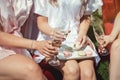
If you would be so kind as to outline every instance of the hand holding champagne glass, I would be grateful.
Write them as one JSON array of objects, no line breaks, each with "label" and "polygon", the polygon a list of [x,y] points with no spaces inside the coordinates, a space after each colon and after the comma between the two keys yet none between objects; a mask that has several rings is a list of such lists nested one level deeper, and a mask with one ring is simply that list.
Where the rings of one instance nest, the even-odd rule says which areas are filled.
[{"label": "hand holding champagne glass", "polygon": [[94,26],[93,24],[93,31],[96,39],[99,44],[98,47],[98,52],[99,52],[101,56],[106,56],[110,53],[108,51],[105,47],[101,47],[103,46],[101,45],[105,43],[104,38],[104,31],[102,27],[103,26]]},{"label": "hand holding champagne glass", "polygon": [[[54,54],[53,58],[48,61],[48,63],[52,66],[59,66],[60,65],[60,61],[58,59],[57,61],[57,56],[55,55]],[[53,37],[52,40],[52,46],[57,47],[59,48],[61,45],[61,41],[56,39]]]},{"label": "hand holding champagne glass", "polygon": [[[68,28],[66,31],[65,27],[67,24],[66,22],[62,22],[64,23],[61,23],[60,27],[55,28],[55,32],[53,32],[52,41],[52,46],[57,47],[58,47],[58,52],[59,50],[59,49],[61,46],[63,39],[64,41],[70,31],[69,30]],[[59,66],[60,65],[60,61],[58,60],[56,54],[55,56],[54,54],[53,59],[49,60],[49,62],[48,63],[52,66]],[[68,26],[71,26],[69,24],[71,23],[69,23],[68,22]],[[58,31],[58,32],[57,33],[57,31]],[[59,32],[60,32],[60,33],[59,34]],[[61,37],[60,38],[60,36],[61,36]]]}]

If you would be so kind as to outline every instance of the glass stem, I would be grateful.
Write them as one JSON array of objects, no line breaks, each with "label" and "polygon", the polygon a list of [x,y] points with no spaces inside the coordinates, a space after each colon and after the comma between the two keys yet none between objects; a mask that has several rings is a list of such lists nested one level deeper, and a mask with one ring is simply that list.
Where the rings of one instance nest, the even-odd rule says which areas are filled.
[{"label": "glass stem", "polygon": [[56,62],[57,60],[57,56],[54,56],[53,58]]}]

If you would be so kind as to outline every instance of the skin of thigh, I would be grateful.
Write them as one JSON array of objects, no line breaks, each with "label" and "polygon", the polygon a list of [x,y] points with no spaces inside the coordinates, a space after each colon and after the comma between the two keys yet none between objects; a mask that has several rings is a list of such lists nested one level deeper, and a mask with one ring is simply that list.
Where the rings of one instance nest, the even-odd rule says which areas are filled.
[{"label": "skin of thigh", "polygon": [[120,76],[119,78],[120,74],[120,70],[119,72],[120,65],[120,61],[119,63],[120,59],[120,34],[119,37],[112,43],[110,51],[110,80],[119,80]]},{"label": "skin of thigh", "polygon": [[87,80],[89,79],[88,78],[92,78],[90,79],[89,80],[96,80],[96,78],[94,68],[94,59],[93,58],[91,59],[84,60],[86,59],[82,60],[69,60],[64,62],[64,66],[61,68],[63,75],[63,76],[67,78],[68,75],[68,79],[70,75],[72,80],[73,77],[74,78],[79,79],[77,78],[81,78],[81,80],[85,80],[88,79]]},{"label": "skin of thigh", "polygon": [[[88,77],[91,78],[88,80],[96,80],[95,70],[94,66],[95,68],[94,64],[95,60],[94,58],[87,58],[89,59],[78,60],[79,68],[80,68],[80,72],[81,80],[87,80],[83,78]],[[90,39],[87,39],[87,42],[89,46],[93,49],[94,49],[93,45]]]},{"label": "skin of thigh", "polygon": [[[114,56],[117,57],[119,57],[120,53],[119,55],[120,49],[120,33],[115,41],[114,39],[114,41],[111,46],[110,51],[110,57],[112,60],[114,57]],[[113,58],[112,58],[112,57],[113,57]]]},{"label": "skin of thigh", "polygon": [[[0,80],[4,80],[2,79],[7,80],[11,80],[13,78],[22,79],[23,76],[26,76],[26,73],[28,69],[26,68],[29,68],[32,72],[32,68],[38,65],[31,59],[25,56],[19,54],[15,54],[10,56],[9,56],[1,60],[0,61]],[[42,74],[42,71],[41,72]]]},{"label": "skin of thigh", "polygon": [[91,57],[91,59],[87,59],[81,60],[79,62],[79,66],[82,72],[83,69],[84,70],[89,69],[94,70],[94,61]]},{"label": "skin of thigh", "polygon": [[[82,80],[84,80],[84,79],[82,79],[82,78],[86,76],[86,77],[90,77],[91,79],[88,80],[96,80],[96,76],[95,76],[95,69],[94,69],[94,59],[93,58],[90,58],[90,59],[84,59],[84,60],[81,60],[79,61],[79,66],[81,71],[82,71],[80,72],[81,78]],[[84,76],[82,77],[82,76]]]}]

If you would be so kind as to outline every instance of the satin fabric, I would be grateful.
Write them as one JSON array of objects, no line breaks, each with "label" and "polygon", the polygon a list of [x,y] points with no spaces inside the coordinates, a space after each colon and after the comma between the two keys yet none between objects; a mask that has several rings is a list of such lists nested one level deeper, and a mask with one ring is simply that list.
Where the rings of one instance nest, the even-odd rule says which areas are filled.
[{"label": "satin fabric", "polygon": [[[84,15],[90,15],[94,12],[99,8],[101,7],[103,3],[102,4],[102,0],[84,0],[85,1],[86,5],[87,6],[84,6],[82,1],[84,1],[82,0],[57,0],[58,6],[52,6],[49,2],[49,0],[35,0],[35,8],[39,8],[35,11],[36,14],[44,16],[48,18],[48,23],[52,28],[59,29],[68,30],[68,29],[72,31],[68,34],[68,35],[66,39],[63,43],[64,44],[69,44],[70,42],[71,46],[73,46],[78,36],[77,34],[79,25],[80,23],[80,18]],[[41,32],[39,32],[37,40],[51,39],[50,38],[50,37],[46,35]],[[98,63],[100,59],[98,56],[96,59],[97,64]]]},{"label": "satin fabric", "polygon": [[[22,37],[22,35],[20,31],[21,30],[21,26],[24,24],[30,13],[30,11],[33,5],[33,1],[31,0],[0,0],[0,29],[5,32],[11,34],[21,37]],[[0,46],[0,59],[4,59],[3,58],[13,54],[20,53],[22,53],[30,57],[31,59],[31,56],[29,52],[25,49],[15,48],[9,48],[4,46]]]}]

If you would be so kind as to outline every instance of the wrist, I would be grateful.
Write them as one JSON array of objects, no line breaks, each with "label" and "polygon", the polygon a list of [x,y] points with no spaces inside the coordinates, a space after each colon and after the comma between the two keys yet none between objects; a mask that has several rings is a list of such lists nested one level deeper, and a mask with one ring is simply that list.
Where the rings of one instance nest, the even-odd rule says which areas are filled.
[{"label": "wrist", "polygon": [[81,31],[77,34],[80,36],[86,36],[86,32],[82,31]]},{"label": "wrist", "polygon": [[54,36],[54,34],[55,30],[53,30],[55,29],[51,30],[50,37],[53,38]]},{"label": "wrist", "polygon": [[114,35],[110,34],[110,39],[112,43],[114,41],[116,37]]},{"label": "wrist", "polygon": [[82,37],[84,36],[88,36],[87,35],[83,33],[79,33],[78,36],[79,37],[83,36]]},{"label": "wrist", "polygon": [[38,43],[36,40],[32,40],[31,45],[31,49],[34,49],[32,50],[37,49],[37,45]]}]

